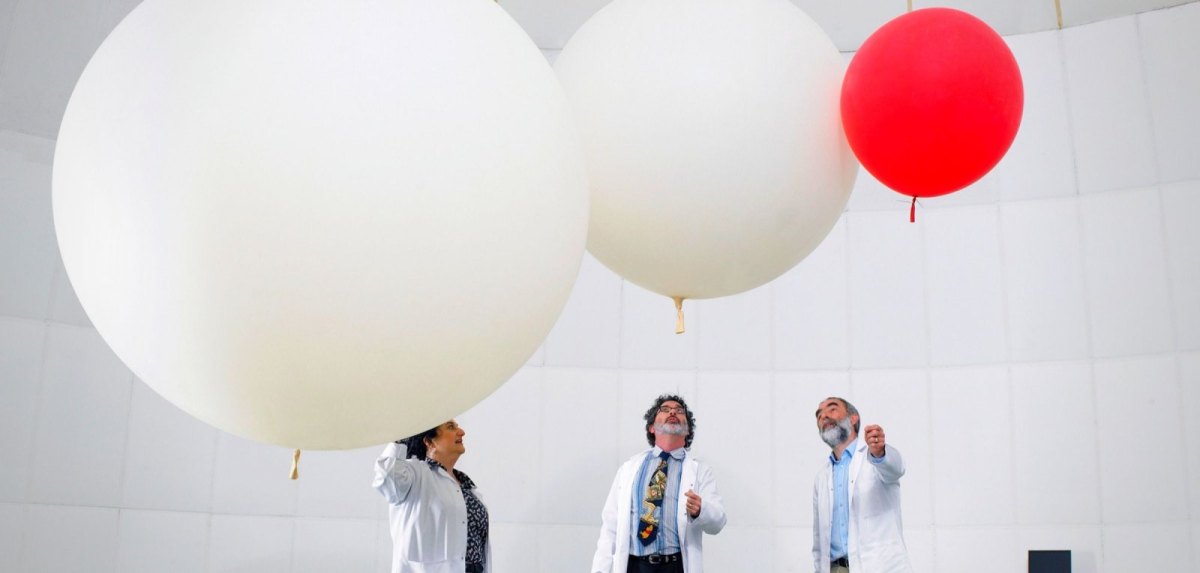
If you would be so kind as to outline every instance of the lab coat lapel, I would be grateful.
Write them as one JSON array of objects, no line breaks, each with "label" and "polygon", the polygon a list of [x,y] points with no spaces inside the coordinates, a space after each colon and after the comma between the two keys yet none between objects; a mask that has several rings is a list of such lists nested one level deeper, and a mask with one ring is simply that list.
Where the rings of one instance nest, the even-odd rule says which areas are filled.
[{"label": "lab coat lapel", "polygon": [[854,498],[856,491],[856,481],[864,464],[867,453],[867,447],[864,441],[860,440],[858,443],[851,460],[848,477],[848,492],[847,501],[848,507],[853,508]]},{"label": "lab coat lapel", "polygon": [[682,465],[682,473],[678,495],[676,512],[677,532],[681,546],[681,549],[686,548],[687,530],[689,523],[686,506],[686,497],[685,493],[690,490],[695,490],[695,485],[698,465],[689,455],[684,458]]}]

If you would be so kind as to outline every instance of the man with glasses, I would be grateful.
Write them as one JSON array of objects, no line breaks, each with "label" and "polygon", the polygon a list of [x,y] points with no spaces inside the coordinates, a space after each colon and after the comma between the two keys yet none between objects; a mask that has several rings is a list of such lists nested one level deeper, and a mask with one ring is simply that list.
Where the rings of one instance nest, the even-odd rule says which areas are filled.
[{"label": "man with glasses", "polygon": [[858,410],[843,398],[831,397],[821,402],[815,413],[819,436],[832,449],[828,463],[823,465],[815,480],[813,498],[813,548],[814,568],[817,573],[912,573],[902,532],[900,488],[899,481],[906,471],[899,451],[886,441],[883,429],[877,425],[868,425],[860,438],[860,418]]},{"label": "man with glasses", "polygon": [[632,457],[617,472],[602,513],[602,525],[591,570],[596,573],[702,573],[702,535],[719,533],[727,520],[711,469],[691,456],[688,451],[694,438],[695,419],[682,398],[674,395],[661,395],[644,415],[647,442],[653,447]]}]

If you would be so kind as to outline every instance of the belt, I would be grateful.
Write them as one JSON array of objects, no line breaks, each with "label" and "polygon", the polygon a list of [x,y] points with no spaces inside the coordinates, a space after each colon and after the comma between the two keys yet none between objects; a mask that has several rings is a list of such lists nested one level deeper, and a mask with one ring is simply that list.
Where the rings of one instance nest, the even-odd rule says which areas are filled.
[{"label": "belt", "polygon": [[831,566],[839,566],[849,568],[848,557],[844,556],[842,557],[831,561]]},{"label": "belt", "polygon": [[482,564],[467,564],[465,569],[465,573],[484,573],[485,569]]},{"label": "belt", "polygon": [[643,556],[631,556],[636,559],[643,562],[653,565],[676,562],[680,561],[681,557],[681,553],[669,554],[671,555],[654,554]]}]

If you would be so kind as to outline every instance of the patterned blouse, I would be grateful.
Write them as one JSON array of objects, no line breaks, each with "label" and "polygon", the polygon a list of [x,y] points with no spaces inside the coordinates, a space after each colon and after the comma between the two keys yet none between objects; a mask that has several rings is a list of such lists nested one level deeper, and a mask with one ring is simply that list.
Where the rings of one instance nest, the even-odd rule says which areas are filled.
[{"label": "patterned blouse", "polygon": [[[460,484],[466,506],[468,517],[468,536],[465,560],[468,565],[484,565],[486,557],[485,550],[488,540],[489,520],[486,508],[475,494],[476,485],[466,474],[456,469],[452,471]],[[435,472],[441,466],[437,461],[427,458],[426,461]]]}]

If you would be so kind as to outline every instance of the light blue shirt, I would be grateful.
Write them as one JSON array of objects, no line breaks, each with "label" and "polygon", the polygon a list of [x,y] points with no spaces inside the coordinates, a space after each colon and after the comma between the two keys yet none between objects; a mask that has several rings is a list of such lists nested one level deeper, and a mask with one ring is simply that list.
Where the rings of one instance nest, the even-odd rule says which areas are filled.
[{"label": "light blue shirt", "polygon": [[[655,540],[648,545],[643,545],[637,535],[640,528],[640,515],[643,501],[651,478],[657,467],[662,449],[656,446],[647,453],[638,472],[631,495],[630,516],[630,555],[643,556],[653,554],[673,554],[681,551],[675,516],[677,515],[683,462],[686,456],[686,448],[677,448],[669,453],[667,473],[667,486],[661,506],[656,509],[655,516],[659,521],[660,527]],[[664,519],[664,514],[670,518]]]},{"label": "light blue shirt", "polygon": [[[835,459],[832,452],[829,457],[832,466],[834,487],[831,534],[831,560],[836,560],[848,556],[848,532],[849,510],[848,490],[849,486],[849,470],[854,453],[857,448],[857,438],[846,447],[840,460]],[[868,459],[873,463],[880,463],[886,458],[886,451],[884,457],[874,458],[868,454]]]},{"label": "light blue shirt", "polygon": [[849,469],[858,441],[856,437],[844,450],[840,460],[835,458],[832,451],[829,458],[832,465],[834,494],[833,500],[831,536],[831,559],[835,560],[847,556],[848,552],[848,523],[849,515],[848,492],[848,479]]}]

